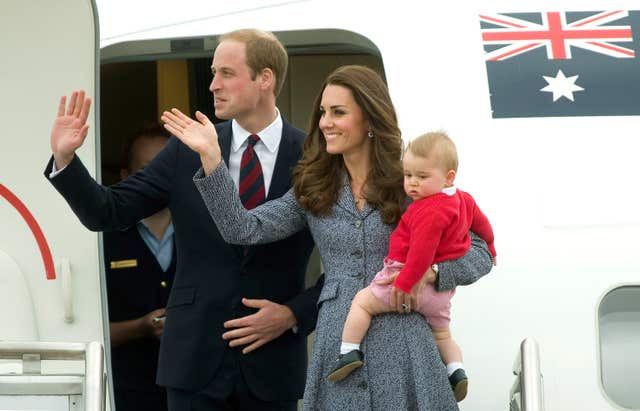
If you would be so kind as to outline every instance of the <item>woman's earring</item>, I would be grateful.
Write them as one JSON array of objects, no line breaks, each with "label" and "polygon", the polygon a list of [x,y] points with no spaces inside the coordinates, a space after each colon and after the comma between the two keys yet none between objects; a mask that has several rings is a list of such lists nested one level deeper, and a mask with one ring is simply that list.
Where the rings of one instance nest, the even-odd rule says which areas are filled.
[{"label": "woman's earring", "polygon": [[368,138],[373,138],[374,136],[374,134],[372,130],[370,129],[369,129],[367,134]]}]

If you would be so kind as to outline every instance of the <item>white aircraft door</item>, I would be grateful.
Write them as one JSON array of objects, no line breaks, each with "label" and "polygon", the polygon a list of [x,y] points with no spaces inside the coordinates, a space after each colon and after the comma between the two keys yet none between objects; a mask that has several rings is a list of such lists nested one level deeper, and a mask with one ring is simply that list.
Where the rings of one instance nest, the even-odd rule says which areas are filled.
[{"label": "white aircraft door", "polygon": [[[96,100],[96,60],[98,47],[97,8],[92,0],[66,0],[48,1],[2,0],[0,51],[2,55],[0,67],[0,122],[3,126],[0,151],[0,280],[3,293],[15,298],[0,299],[0,339],[80,342],[103,341],[102,303],[98,235],[87,231],[78,221],[62,198],[44,178],[43,170],[51,154],[49,137],[60,96],[82,88]],[[86,142],[78,153],[92,174],[96,169],[96,112],[93,107],[89,117],[90,129]],[[9,320],[20,312],[20,321]]]}]

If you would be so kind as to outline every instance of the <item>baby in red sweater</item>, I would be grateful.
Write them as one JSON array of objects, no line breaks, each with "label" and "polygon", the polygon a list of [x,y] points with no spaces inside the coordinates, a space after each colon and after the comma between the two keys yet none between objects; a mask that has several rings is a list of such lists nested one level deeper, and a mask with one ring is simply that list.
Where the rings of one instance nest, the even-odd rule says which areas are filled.
[{"label": "baby in red sweater", "polygon": [[[461,257],[470,247],[469,231],[473,231],[486,242],[495,262],[494,236],[490,223],[469,194],[457,189],[454,185],[458,162],[455,145],[444,132],[432,132],[419,137],[410,143],[403,159],[405,193],[414,200],[408,207],[390,238],[389,251],[383,267],[369,286],[359,291],[353,301],[343,329],[341,349],[337,364],[328,377],[331,381],[340,381],[363,364],[363,355],[359,348],[374,315],[396,311],[395,301],[397,296],[404,294],[412,296],[408,301],[417,301],[416,311],[422,314],[432,329],[440,354],[447,367],[449,378],[457,401],[461,401],[466,395],[468,381],[463,367],[461,351],[451,336],[449,328],[451,300],[455,290],[436,291],[433,285],[420,280],[431,267],[437,273],[437,263]],[[406,304],[401,304],[405,311],[410,311],[411,307]]]}]

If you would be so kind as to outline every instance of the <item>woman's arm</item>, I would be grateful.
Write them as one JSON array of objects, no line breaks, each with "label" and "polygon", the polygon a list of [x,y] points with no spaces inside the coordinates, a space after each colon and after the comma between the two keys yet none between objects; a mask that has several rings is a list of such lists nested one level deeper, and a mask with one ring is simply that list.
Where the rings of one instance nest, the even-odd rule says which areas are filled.
[{"label": "woman's arm", "polygon": [[201,195],[210,214],[225,241],[235,244],[254,244],[269,243],[286,238],[306,227],[305,213],[296,200],[292,188],[283,197],[269,201],[249,211],[245,209],[241,202],[234,184],[225,164],[221,162],[208,176],[204,176],[204,172],[201,168],[194,177],[194,182]]},{"label": "woman's arm", "polygon": [[291,190],[282,197],[271,201],[249,211],[242,205],[235,186],[223,161],[215,127],[205,115],[197,110],[196,115],[197,121],[190,118],[175,108],[170,111],[165,111],[161,118],[168,130],[200,156],[202,167],[194,177],[194,181],[218,229],[225,241],[235,244],[254,244],[269,243],[286,238],[306,227],[305,213],[298,204]]},{"label": "woman's arm", "polygon": [[472,232],[470,232],[471,238],[471,246],[467,253],[461,257],[453,260],[442,262],[438,264],[438,274],[435,286],[438,291],[443,290],[452,289],[460,285],[468,285],[473,283],[483,276],[490,272],[493,265],[491,256],[486,244],[482,239]]}]

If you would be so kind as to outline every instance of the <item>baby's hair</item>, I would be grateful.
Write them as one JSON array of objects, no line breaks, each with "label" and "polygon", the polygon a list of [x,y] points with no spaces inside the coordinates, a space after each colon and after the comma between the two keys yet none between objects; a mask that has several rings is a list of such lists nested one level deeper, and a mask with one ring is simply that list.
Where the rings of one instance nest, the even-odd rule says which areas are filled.
[{"label": "baby's hair", "polygon": [[456,147],[445,131],[436,131],[424,134],[410,141],[410,142],[405,150],[418,157],[437,159],[436,160],[446,171],[451,170],[457,172],[458,164],[458,159]]}]

